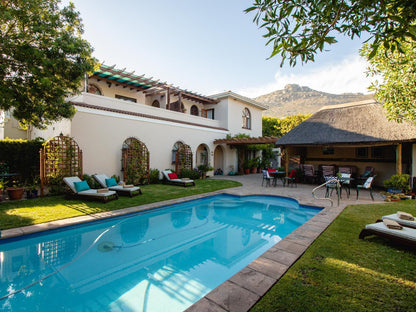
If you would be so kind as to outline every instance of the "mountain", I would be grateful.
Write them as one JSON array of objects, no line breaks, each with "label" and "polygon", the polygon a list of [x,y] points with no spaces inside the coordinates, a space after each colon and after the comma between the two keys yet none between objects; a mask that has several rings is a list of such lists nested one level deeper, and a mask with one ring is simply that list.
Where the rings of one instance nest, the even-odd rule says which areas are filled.
[{"label": "mountain", "polygon": [[254,99],[258,102],[268,105],[269,109],[263,112],[263,116],[282,117],[292,115],[314,113],[324,106],[329,105],[333,105],[366,100],[373,99],[373,95],[369,94],[365,95],[361,93],[353,93],[333,94],[317,91],[305,86],[300,86],[296,84],[287,84],[283,90],[278,90],[265,95],[260,96]]}]

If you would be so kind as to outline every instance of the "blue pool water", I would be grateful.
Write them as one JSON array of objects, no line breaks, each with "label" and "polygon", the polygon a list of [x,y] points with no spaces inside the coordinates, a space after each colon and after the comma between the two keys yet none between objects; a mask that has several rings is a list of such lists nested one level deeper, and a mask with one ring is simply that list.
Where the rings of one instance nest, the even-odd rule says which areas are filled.
[{"label": "blue pool water", "polygon": [[246,196],[218,195],[152,210],[146,213],[136,214],[21,238],[0,242],[0,311],[182,311],[243,268],[288,234],[319,212],[317,208],[300,206],[294,200],[271,196]]}]

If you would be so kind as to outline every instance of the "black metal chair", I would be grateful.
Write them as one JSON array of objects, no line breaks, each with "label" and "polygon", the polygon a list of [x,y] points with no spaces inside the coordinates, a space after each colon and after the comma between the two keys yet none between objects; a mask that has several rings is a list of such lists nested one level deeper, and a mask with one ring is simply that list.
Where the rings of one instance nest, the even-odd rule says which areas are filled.
[{"label": "black metal chair", "polygon": [[357,197],[356,199],[358,200],[359,194],[359,190],[362,189],[366,189],[370,191],[370,195],[373,201],[374,201],[374,198],[372,192],[372,184],[376,175],[370,177],[369,176],[363,184],[358,184],[356,185]]}]

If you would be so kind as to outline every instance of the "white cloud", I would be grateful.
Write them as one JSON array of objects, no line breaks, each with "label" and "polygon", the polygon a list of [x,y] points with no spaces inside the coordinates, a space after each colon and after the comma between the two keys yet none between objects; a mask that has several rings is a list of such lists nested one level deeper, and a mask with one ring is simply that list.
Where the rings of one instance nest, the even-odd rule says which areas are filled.
[{"label": "white cloud", "polygon": [[309,87],[315,90],[334,94],[347,93],[370,93],[367,89],[371,83],[371,79],[366,76],[365,72],[368,65],[366,61],[357,55],[352,55],[342,60],[341,62],[318,67],[295,74],[291,73],[287,74],[280,70],[275,74],[274,81],[266,85],[240,90],[237,92],[243,95],[252,98],[269,93],[274,91],[283,89],[286,84],[296,84]]}]

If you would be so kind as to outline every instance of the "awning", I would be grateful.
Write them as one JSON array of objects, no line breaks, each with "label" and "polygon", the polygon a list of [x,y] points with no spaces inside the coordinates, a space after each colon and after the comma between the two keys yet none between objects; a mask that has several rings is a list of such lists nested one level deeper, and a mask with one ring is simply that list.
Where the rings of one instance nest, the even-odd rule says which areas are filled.
[{"label": "awning", "polygon": [[214,141],[214,144],[221,144],[234,145],[232,146],[239,145],[260,144],[275,144],[277,139],[279,138],[275,137],[251,137],[249,138],[238,138],[222,139],[218,139]]}]

